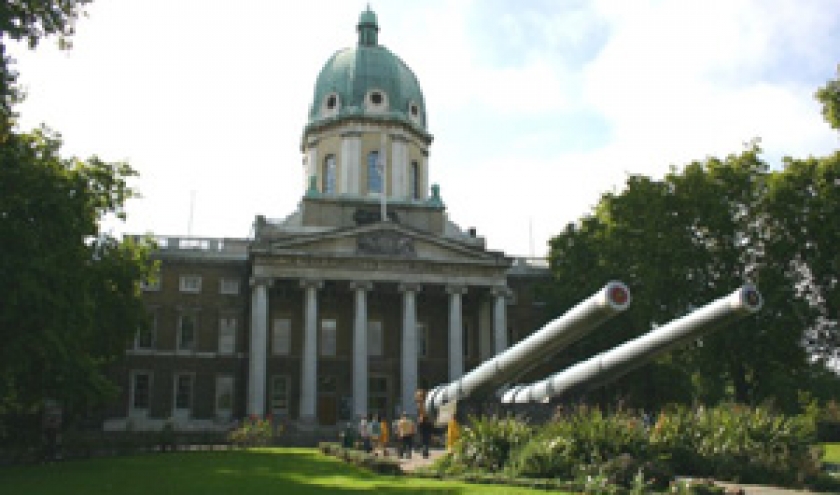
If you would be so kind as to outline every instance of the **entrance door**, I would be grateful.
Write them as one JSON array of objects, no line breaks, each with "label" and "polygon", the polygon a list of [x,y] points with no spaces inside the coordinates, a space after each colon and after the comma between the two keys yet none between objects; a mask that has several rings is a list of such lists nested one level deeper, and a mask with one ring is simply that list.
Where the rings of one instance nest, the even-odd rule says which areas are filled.
[{"label": "entrance door", "polygon": [[331,426],[337,424],[337,413],[338,409],[337,392],[337,381],[335,376],[328,375],[318,377],[318,392],[317,409],[316,413],[318,418],[319,425]]},{"label": "entrance door", "polygon": [[318,397],[317,412],[318,421],[320,425],[331,426],[337,424],[337,401],[335,396],[329,396],[323,395]]}]

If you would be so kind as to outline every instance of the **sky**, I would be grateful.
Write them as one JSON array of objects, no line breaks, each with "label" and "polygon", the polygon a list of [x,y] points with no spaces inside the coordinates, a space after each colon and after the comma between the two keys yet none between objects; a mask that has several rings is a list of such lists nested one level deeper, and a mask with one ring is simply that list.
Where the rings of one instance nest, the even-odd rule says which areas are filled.
[{"label": "sky", "polygon": [[[628,173],[658,177],[690,161],[740,152],[753,138],[760,138],[767,162],[779,167],[783,156],[820,156],[840,148],[839,136],[823,120],[813,92],[835,75],[840,58],[840,4],[835,0],[612,1],[540,0],[382,0],[370,2],[380,25],[379,42],[401,57],[416,74],[424,92],[432,143],[429,161],[431,182],[438,183],[450,219],[463,228],[475,227],[490,248],[515,256],[547,256],[549,239],[592,210],[602,193],[621,190]],[[12,48],[27,98],[19,108],[23,129],[45,124],[63,135],[66,154],[129,162],[140,174],[133,184],[143,197],[129,202],[127,223],[107,226],[115,232],[247,238],[256,215],[280,219],[295,210],[305,190],[300,145],[318,73],[333,52],[356,43],[356,22],[367,1],[182,0],[98,0],[78,23],[72,51],[58,51],[53,39],[30,51],[21,46]]]}]

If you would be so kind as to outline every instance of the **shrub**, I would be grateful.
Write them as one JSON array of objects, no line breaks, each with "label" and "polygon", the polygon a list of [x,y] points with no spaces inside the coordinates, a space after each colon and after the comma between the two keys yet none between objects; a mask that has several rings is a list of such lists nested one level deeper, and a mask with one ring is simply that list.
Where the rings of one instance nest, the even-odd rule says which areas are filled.
[{"label": "shrub", "polygon": [[279,425],[275,427],[270,417],[263,419],[252,417],[243,422],[239,427],[231,431],[228,435],[228,439],[231,444],[240,447],[249,447],[269,445],[273,441],[276,430],[279,434],[280,429]]},{"label": "shrub", "polygon": [[651,445],[668,460],[675,471],[698,476],[711,476],[743,482],[767,482],[786,485],[799,484],[819,469],[818,457],[812,452],[810,447],[814,441],[814,421],[806,416],[788,417],[775,413],[764,407],[749,408],[738,405],[722,405],[711,409],[699,408],[692,410],[680,407],[661,414],[650,436]]},{"label": "shrub", "polygon": [[568,479],[581,474],[579,470],[582,466],[587,476],[603,473],[603,463],[624,456],[625,461],[633,459],[631,478],[642,462],[648,461],[647,434],[642,420],[622,411],[609,417],[596,408],[580,407],[567,416],[557,417],[538,431],[530,442],[522,448],[512,460],[511,469],[517,476],[540,477],[563,477]]},{"label": "shrub", "polygon": [[501,470],[507,463],[511,452],[527,442],[530,438],[532,433],[531,427],[523,420],[511,417],[501,418],[494,417],[482,418],[471,417],[467,426],[462,429],[460,438],[453,448],[452,463],[460,464],[467,468],[489,470]]}]

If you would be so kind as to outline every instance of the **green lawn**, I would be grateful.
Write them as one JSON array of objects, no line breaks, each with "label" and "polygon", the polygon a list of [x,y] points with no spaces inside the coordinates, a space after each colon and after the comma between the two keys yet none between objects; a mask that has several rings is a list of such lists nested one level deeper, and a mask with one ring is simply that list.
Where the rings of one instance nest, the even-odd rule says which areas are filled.
[{"label": "green lawn", "polygon": [[87,460],[67,461],[48,465],[0,467],[0,493],[20,495],[107,494],[130,495],[199,495],[232,494],[238,495],[337,494],[375,491],[377,495],[400,494],[534,494],[547,492],[521,488],[469,484],[402,477],[376,475],[321,454],[315,449],[268,448],[242,451],[203,452],[158,454]]},{"label": "green lawn", "polygon": [[837,464],[840,464],[840,443],[824,443],[823,445],[825,448],[825,456],[823,460],[826,462]]}]

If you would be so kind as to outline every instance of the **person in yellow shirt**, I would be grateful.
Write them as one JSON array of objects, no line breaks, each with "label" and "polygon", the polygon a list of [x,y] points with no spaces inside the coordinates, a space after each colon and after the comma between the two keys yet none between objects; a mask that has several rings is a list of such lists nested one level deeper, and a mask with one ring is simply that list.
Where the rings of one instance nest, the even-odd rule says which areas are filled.
[{"label": "person in yellow shirt", "polygon": [[384,456],[388,455],[387,449],[390,438],[390,434],[389,429],[388,422],[384,414],[381,419],[380,428],[380,446],[382,450]]},{"label": "person in yellow shirt", "polygon": [[460,428],[458,423],[454,416],[453,416],[448,423],[447,428],[447,438],[446,442],[447,452],[452,452],[452,448],[457,442],[460,436]]}]

